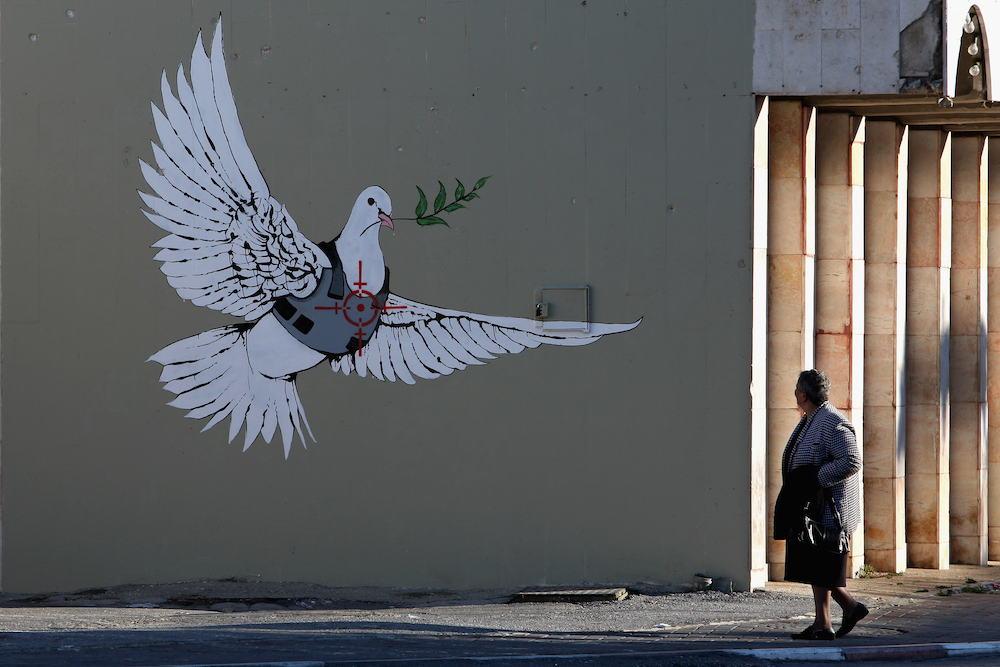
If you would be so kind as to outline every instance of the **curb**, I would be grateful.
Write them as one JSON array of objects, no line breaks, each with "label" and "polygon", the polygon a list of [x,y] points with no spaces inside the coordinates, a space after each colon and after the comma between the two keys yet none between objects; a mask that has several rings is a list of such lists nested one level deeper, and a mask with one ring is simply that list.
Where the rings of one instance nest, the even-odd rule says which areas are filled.
[{"label": "curb", "polygon": [[720,652],[768,660],[785,661],[801,660],[818,662],[823,661],[910,660],[919,660],[975,656],[1000,655],[1000,642],[979,642],[975,643],[954,643],[828,648],[823,647],[811,648],[776,649],[728,649]]},{"label": "curb", "polygon": [[905,661],[1000,654],[1000,641],[990,642],[905,645],[835,648],[741,649],[678,651],[660,651],[617,653],[545,654],[482,656],[459,656],[408,658],[362,659],[327,661],[284,661],[237,663],[209,663],[193,665],[162,665],[158,667],[336,667],[343,664],[426,663],[436,664],[464,661],[489,663],[494,661],[509,660],[530,662],[538,660],[562,659],[567,660],[630,656],[635,657],[651,657],[706,654],[728,654],[774,661],[840,662],[844,661],[893,660]]}]

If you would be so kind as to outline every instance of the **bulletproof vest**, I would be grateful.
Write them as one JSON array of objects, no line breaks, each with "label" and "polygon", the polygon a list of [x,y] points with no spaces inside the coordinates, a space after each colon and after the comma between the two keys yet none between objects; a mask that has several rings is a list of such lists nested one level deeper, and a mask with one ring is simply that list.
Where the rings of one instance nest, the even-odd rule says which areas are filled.
[{"label": "bulletproof vest", "polygon": [[332,268],[324,268],[316,289],[306,297],[283,296],[276,300],[273,308],[278,320],[292,336],[312,349],[335,357],[355,352],[364,346],[378,327],[389,290],[389,269],[385,268],[385,281],[377,295],[364,290],[353,291],[348,287],[342,264],[336,249],[335,240],[318,244],[331,261]]}]

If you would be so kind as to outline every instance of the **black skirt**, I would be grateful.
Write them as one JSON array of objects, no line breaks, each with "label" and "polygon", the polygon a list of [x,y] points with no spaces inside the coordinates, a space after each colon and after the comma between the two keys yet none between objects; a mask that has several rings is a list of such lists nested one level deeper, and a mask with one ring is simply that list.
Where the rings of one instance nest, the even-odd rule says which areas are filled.
[{"label": "black skirt", "polygon": [[791,538],[786,540],[784,580],[810,584],[823,588],[834,588],[846,586],[846,582],[848,567],[848,554],[834,554],[800,542]]}]

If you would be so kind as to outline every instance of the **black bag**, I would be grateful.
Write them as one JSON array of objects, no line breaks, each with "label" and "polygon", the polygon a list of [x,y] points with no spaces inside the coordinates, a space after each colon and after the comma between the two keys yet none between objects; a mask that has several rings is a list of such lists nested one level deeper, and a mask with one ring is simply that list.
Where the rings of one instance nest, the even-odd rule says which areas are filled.
[{"label": "black bag", "polygon": [[847,554],[850,548],[849,536],[843,528],[840,514],[833,501],[831,492],[825,488],[824,494],[836,523],[836,528],[825,527],[821,522],[812,519],[809,515],[810,508],[808,502],[804,507],[799,524],[793,527],[789,535],[789,539],[795,539],[799,542],[833,554]]},{"label": "black bag", "polygon": [[[810,507],[821,508],[823,500],[823,491],[817,480],[818,466],[801,466],[783,475],[783,484],[775,504],[772,537],[776,540],[785,540],[793,533],[793,529],[799,524],[803,506],[811,503]],[[815,518],[822,518],[822,509]]]}]

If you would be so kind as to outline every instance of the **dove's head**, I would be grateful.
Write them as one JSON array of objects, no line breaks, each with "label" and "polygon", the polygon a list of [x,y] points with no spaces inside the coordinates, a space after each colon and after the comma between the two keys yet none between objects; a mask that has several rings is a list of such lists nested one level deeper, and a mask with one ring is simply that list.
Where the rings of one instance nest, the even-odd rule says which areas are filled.
[{"label": "dove's head", "polygon": [[381,187],[373,186],[367,188],[358,196],[347,224],[344,229],[345,234],[355,234],[359,237],[370,233],[377,239],[379,227],[384,226],[394,229],[391,217],[392,207],[390,197]]}]

